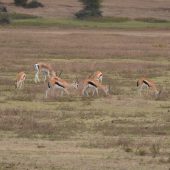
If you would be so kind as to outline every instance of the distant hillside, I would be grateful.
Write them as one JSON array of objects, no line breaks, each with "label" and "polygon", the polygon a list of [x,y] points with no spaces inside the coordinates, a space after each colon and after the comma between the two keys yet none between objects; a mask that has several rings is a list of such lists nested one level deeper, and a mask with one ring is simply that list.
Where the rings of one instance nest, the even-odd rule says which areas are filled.
[{"label": "distant hillside", "polygon": [[[106,16],[118,16],[134,18],[145,18],[149,17],[170,20],[170,0],[103,0],[103,15]],[[1,0],[1,2],[5,3],[10,11],[14,12],[31,14],[39,16],[48,17],[67,18],[74,17],[74,13],[81,9],[81,4],[77,1],[79,0],[38,0],[41,2],[46,6],[44,8],[32,9],[24,9],[20,7],[15,7],[13,3],[13,0]]]}]

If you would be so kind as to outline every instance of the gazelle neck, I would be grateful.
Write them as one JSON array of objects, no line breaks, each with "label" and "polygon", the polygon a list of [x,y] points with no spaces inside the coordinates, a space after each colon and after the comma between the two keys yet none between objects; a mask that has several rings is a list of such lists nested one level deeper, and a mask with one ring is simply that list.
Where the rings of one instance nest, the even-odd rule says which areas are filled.
[{"label": "gazelle neck", "polygon": [[56,76],[56,72],[55,71],[51,71],[51,76],[53,76],[51,77]]}]

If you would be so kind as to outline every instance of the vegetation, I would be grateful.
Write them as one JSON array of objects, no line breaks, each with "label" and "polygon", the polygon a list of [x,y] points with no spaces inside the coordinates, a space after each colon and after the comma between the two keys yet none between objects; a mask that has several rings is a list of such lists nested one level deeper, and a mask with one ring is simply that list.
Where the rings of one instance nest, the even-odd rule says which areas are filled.
[{"label": "vegetation", "polygon": [[43,7],[43,4],[39,2],[36,0],[31,0],[29,3],[28,0],[14,0],[15,4],[15,5],[20,6],[27,8],[34,8]]},{"label": "vegetation", "polygon": [[13,22],[12,24],[16,26],[42,26],[47,27],[51,26],[56,27],[75,28],[75,27],[80,28],[86,28],[105,29],[109,29],[107,28],[114,29],[143,29],[148,28],[157,29],[162,28],[166,29],[170,28],[170,23],[169,21],[165,22],[158,22],[154,23],[150,22],[132,20],[125,18],[112,18],[114,19],[109,18],[104,19],[104,18],[100,20],[96,19],[81,20],[69,19],[52,19],[38,18],[34,18],[32,19],[25,19],[13,20]]},{"label": "vegetation", "polygon": [[27,3],[25,7],[28,8],[33,8],[44,7],[44,5],[36,0],[34,0],[30,1],[29,3]]},{"label": "vegetation", "polygon": [[22,19],[20,20],[24,20],[33,19],[40,18],[34,15],[27,14],[17,13],[9,13],[8,16],[9,14],[9,18],[13,21]]},{"label": "vegetation", "polygon": [[14,0],[15,5],[20,6],[25,6],[26,5],[28,0]]},{"label": "vegetation", "polygon": [[10,18],[8,13],[6,12],[0,12],[0,24],[9,24],[10,22]]},{"label": "vegetation", "polygon": [[102,15],[102,13],[100,9],[101,7],[101,1],[103,0],[78,0],[83,3],[84,7],[84,8],[75,14],[77,18],[82,19],[92,17],[101,17]]},{"label": "vegetation", "polygon": [[[47,16],[43,18],[32,15],[29,9],[22,9],[22,12],[27,10],[29,14],[21,14],[21,8],[17,8],[18,12],[8,14],[12,21],[11,25],[3,27],[1,25],[0,34],[0,49],[1,53],[0,58],[1,62],[0,75],[0,169],[5,170],[24,170],[28,169],[35,170],[75,170],[80,169],[84,170],[89,169],[97,170],[114,169],[124,169],[128,170],[137,169],[147,170],[151,169],[158,170],[170,169],[170,81],[169,77],[170,73],[170,60],[169,51],[170,43],[169,32],[170,24],[168,20],[162,20],[150,18],[131,19],[127,17],[94,17],[83,20],[60,18],[49,18],[49,15],[41,14],[36,10],[39,16]],[[70,96],[59,97],[57,93],[46,98],[44,98],[47,87],[47,83],[42,82],[35,84],[34,79],[34,72],[33,65],[38,62],[50,63],[58,74],[63,69],[62,78],[72,82],[77,76],[80,82],[94,71],[99,70],[103,72],[103,84],[109,85],[111,96],[105,96],[99,89],[99,96],[89,97],[81,97],[81,88],[77,91],[70,91]],[[158,99],[145,93],[140,97],[137,93],[136,80],[140,77],[145,75],[158,84],[158,88],[162,90],[161,94]],[[27,75],[25,83],[23,88],[19,90],[15,89],[14,84],[17,71],[24,71]],[[62,2],[50,0],[51,3],[58,2]]]}]

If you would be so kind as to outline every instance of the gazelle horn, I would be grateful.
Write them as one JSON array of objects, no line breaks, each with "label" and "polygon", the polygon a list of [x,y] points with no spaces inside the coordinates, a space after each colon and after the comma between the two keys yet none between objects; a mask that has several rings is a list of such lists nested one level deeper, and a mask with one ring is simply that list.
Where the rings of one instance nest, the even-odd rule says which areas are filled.
[{"label": "gazelle horn", "polygon": [[58,75],[58,77],[60,77],[63,71],[62,69]]}]

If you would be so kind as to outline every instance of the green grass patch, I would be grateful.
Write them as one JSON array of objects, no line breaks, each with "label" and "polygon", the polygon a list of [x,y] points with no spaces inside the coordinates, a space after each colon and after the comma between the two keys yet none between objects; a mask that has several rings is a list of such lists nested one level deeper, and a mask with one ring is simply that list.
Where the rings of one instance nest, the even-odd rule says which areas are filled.
[{"label": "green grass patch", "polygon": [[137,18],[134,20],[139,21],[150,23],[168,23],[168,21],[166,20],[153,18]]},{"label": "green grass patch", "polygon": [[145,29],[150,28],[154,29],[163,28],[165,29],[170,28],[170,23],[169,21],[165,22],[153,22],[134,20],[124,20],[117,22],[119,21],[108,19],[110,20],[105,19],[97,20],[86,20],[68,19],[55,19],[37,18],[33,18],[29,19],[14,19],[12,23],[13,26],[38,26],[47,27],[52,26],[68,28],[96,28],[101,29],[99,28],[122,29]]},{"label": "green grass patch", "polygon": [[34,15],[27,14],[15,13],[10,13],[9,15],[10,19],[14,20],[23,19],[31,19],[40,18]]}]

